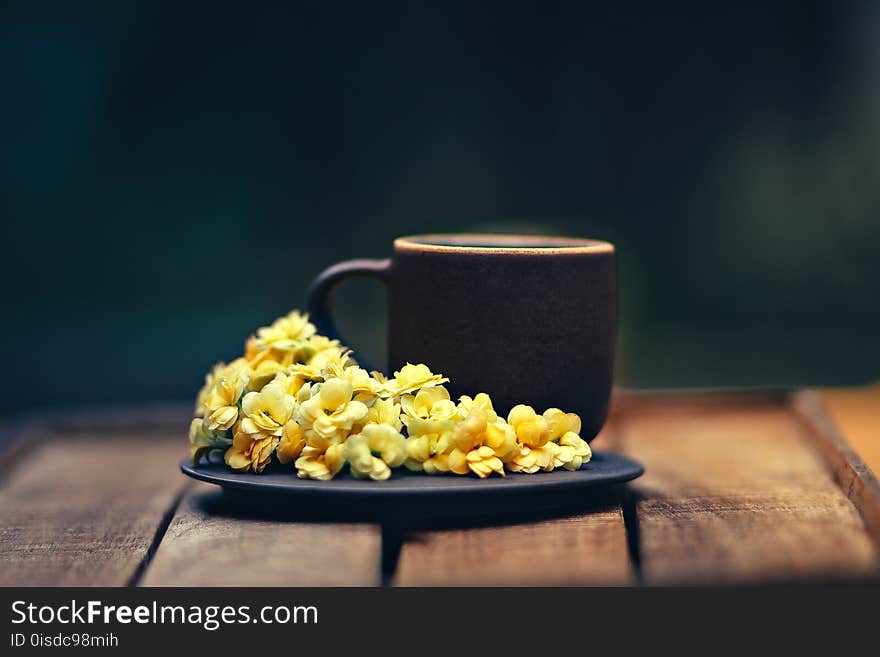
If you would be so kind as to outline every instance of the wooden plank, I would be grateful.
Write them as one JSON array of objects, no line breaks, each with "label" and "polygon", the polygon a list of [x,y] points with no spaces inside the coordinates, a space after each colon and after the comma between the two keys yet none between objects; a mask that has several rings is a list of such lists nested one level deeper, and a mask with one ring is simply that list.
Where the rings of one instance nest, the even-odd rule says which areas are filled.
[{"label": "wooden plank", "polygon": [[776,581],[845,579],[877,576],[878,553],[857,510],[842,491],[805,425],[783,396],[662,396],[623,403],[614,416],[618,429],[612,441],[617,448],[643,461],[647,473],[634,484],[641,574],[646,584],[756,583]]},{"label": "wooden plank", "polygon": [[[405,534],[393,583],[398,586],[504,586],[565,585],[626,585],[634,582],[628,550],[626,531],[618,494],[603,494],[574,516],[471,527],[412,531]],[[614,428],[608,427],[592,446],[607,450],[608,436]]]},{"label": "wooden plank", "polygon": [[632,582],[623,517],[619,506],[600,509],[584,515],[530,523],[415,533],[406,540],[402,547],[394,583],[399,586],[493,586],[624,585]]},{"label": "wooden plank", "polygon": [[157,535],[185,484],[176,464],[187,451],[180,431],[170,440],[167,433],[127,433],[121,441],[119,435],[104,434],[100,439],[86,431],[62,435],[42,429],[28,432],[26,450],[5,473],[0,493],[0,586],[53,586],[57,585],[118,586],[130,583],[147,557]]},{"label": "wooden plank", "polygon": [[876,474],[880,471],[880,384],[860,388],[824,389],[819,392],[823,408],[822,413],[827,415],[866,465]]},{"label": "wooden plank", "polygon": [[822,397],[811,391],[805,391],[797,394],[794,401],[796,409],[801,413],[811,430],[812,435],[831,467],[838,484],[858,511],[868,531],[876,545],[880,546],[880,484],[872,471],[838,431],[831,419],[826,415]]},{"label": "wooden plank", "polygon": [[347,524],[294,521],[281,517],[273,517],[272,509],[262,509],[259,513],[249,514],[233,510],[216,487],[198,482],[187,494],[179,507],[143,579],[144,586],[368,586],[381,584],[381,528],[376,525]]}]

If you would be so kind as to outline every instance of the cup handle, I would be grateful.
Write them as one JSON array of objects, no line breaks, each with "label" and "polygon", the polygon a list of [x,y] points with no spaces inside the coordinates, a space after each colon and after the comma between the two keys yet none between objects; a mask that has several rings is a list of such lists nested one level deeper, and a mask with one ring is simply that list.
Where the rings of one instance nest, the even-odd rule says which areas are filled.
[{"label": "cup handle", "polygon": [[[319,333],[333,339],[337,339],[348,346],[347,342],[340,336],[336,328],[329,302],[335,288],[349,278],[360,277],[377,279],[387,286],[391,263],[390,257],[385,259],[355,259],[334,264],[323,271],[316,277],[309,288],[307,295],[307,311],[313,324]],[[368,369],[372,369],[359,359],[361,365]]]}]

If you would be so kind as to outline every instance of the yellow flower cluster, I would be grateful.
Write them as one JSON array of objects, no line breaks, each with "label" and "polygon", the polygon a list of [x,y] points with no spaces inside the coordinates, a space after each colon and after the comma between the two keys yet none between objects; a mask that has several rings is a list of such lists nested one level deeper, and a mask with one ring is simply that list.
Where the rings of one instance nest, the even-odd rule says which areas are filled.
[{"label": "yellow flower cluster", "polygon": [[330,480],[346,467],[355,478],[386,480],[399,465],[431,475],[439,473],[473,474],[481,478],[509,472],[532,473],[560,468],[577,470],[592,457],[589,445],[579,435],[582,423],[577,415],[552,408],[539,414],[530,406],[518,405],[504,418],[497,414],[488,393],[460,397],[456,404],[443,384],[449,381],[423,364],[405,364],[392,378],[362,369],[339,342],[319,335],[306,316],[295,311],[258,330],[246,343],[244,356],[226,364],[219,364],[209,373],[196,401],[196,415],[190,426],[191,457],[195,463],[213,452],[222,453],[226,464],[234,470],[261,473],[275,457],[280,464],[292,464],[300,478]]}]

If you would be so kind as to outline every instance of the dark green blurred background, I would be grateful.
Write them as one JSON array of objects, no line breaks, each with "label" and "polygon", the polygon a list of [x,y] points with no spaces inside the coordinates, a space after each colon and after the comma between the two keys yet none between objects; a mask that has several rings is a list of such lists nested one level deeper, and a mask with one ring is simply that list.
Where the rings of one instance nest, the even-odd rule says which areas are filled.
[{"label": "dark green blurred background", "polygon": [[[45,405],[191,398],[214,360],[236,356],[248,332],[303,302],[306,286],[320,269],[343,258],[388,255],[393,236],[430,231],[493,230],[549,232],[606,238],[618,244],[621,304],[618,382],[633,386],[785,385],[861,383],[880,374],[878,256],[880,240],[880,6],[875,3],[581,3],[293,4],[266,10],[253,2],[228,12],[212,4],[7,2],[2,12],[2,124],[0,158],[5,241],[1,408],[4,414]],[[384,295],[370,284],[356,282],[340,291],[336,305],[351,343],[375,361],[382,360]]]}]

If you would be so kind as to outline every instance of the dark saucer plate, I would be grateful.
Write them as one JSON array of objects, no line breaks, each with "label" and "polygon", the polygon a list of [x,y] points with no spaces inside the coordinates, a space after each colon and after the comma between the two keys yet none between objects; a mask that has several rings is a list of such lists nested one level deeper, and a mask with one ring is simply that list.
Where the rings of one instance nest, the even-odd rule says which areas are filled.
[{"label": "dark saucer plate", "polygon": [[524,474],[510,473],[506,477],[492,476],[484,480],[473,476],[441,475],[428,476],[422,473],[413,473],[401,468],[394,471],[391,478],[385,481],[358,480],[343,472],[331,481],[304,480],[297,477],[290,466],[267,469],[263,474],[239,473],[229,470],[223,463],[201,463],[195,466],[187,459],[180,464],[183,473],[198,480],[218,485],[229,491],[244,491],[298,497],[316,503],[323,499],[333,503],[378,504],[385,502],[434,502],[447,504],[480,498],[529,499],[542,495],[568,495],[635,479],[643,473],[642,464],[614,453],[594,452],[591,460],[576,471],[560,469],[547,473]]}]

